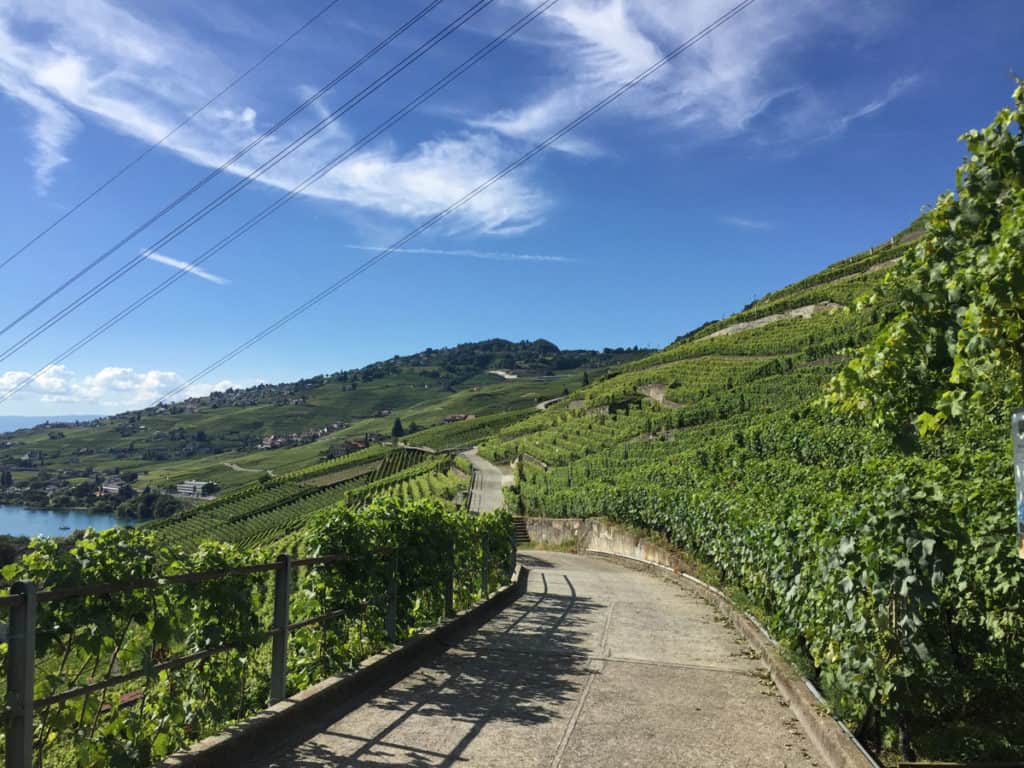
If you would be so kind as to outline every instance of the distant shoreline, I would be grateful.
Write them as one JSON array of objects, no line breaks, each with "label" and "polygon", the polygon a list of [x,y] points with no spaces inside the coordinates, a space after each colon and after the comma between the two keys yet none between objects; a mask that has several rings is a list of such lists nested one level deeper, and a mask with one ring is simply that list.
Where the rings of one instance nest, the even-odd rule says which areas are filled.
[{"label": "distant shoreline", "polygon": [[[83,512],[93,514],[91,507],[62,506],[57,508],[53,507],[41,506],[35,504],[19,502],[17,503],[11,503],[0,501],[0,513],[4,507],[17,507],[37,511],[60,512]],[[106,515],[111,514],[104,512],[98,512],[94,514]]]}]

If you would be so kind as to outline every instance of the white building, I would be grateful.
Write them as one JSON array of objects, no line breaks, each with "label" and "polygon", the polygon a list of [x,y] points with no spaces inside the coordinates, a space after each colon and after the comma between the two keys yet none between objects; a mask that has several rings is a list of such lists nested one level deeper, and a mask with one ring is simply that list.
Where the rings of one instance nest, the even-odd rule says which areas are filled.
[{"label": "white building", "polygon": [[125,482],[119,478],[109,478],[102,483],[101,490],[103,495],[118,495],[125,484]]},{"label": "white building", "polygon": [[205,481],[190,480],[177,484],[176,489],[177,495],[201,498],[203,495],[203,488],[209,483]]}]

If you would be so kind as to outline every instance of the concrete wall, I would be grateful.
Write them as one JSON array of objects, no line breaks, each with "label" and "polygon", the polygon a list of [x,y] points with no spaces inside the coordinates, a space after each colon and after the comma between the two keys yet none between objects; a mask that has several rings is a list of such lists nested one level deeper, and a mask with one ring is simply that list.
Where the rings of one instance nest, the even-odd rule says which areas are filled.
[{"label": "concrete wall", "polygon": [[616,525],[599,518],[542,518],[530,517],[526,519],[528,533],[531,541],[554,546],[576,539],[577,551],[616,555],[652,564],[665,566],[677,571],[685,570],[683,560],[664,547]]},{"label": "concrete wall", "polygon": [[621,556],[647,563],[667,567],[677,571],[685,571],[682,559],[661,545],[621,527],[609,523],[602,519],[594,518],[582,521],[580,541],[582,551]]},{"label": "concrete wall", "polygon": [[527,532],[531,542],[552,546],[559,546],[571,541],[578,541],[582,520],[570,518],[549,518],[527,517],[526,522]]}]

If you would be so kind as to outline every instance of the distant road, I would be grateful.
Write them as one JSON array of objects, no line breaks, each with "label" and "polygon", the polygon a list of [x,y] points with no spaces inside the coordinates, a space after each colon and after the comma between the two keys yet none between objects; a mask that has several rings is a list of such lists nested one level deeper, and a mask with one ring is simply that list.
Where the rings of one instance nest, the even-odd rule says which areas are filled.
[{"label": "distant road", "polygon": [[539,403],[535,406],[536,410],[542,411],[547,409],[549,406],[561,401],[566,398],[564,396],[554,398]]},{"label": "distant road", "polygon": [[267,473],[272,476],[274,476],[273,470],[253,469],[247,469],[235,463],[226,462],[222,462],[222,465],[227,467],[237,472],[250,473]]},{"label": "distant road", "polygon": [[514,483],[514,477],[510,471],[505,471],[482,457],[478,453],[477,448],[472,449],[461,454],[468,459],[475,469],[473,486],[470,491],[470,513],[477,514],[496,510],[504,507],[503,487]]}]

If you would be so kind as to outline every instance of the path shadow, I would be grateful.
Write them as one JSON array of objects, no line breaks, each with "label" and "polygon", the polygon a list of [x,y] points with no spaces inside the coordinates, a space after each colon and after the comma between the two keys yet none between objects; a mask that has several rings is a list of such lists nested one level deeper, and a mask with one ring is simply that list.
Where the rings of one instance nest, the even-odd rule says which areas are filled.
[{"label": "path shadow", "polygon": [[557,564],[536,554],[532,553],[528,554],[520,550],[517,555],[517,561],[525,567],[530,569],[553,568],[558,567]]},{"label": "path shadow", "polygon": [[[464,753],[487,725],[494,723],[533,726],[552,720],[569,702],[577,700],[590,668],[587,638],[594,635],[595,613],[607,606],[577,594],[569,576],[534,572],[530,591],[461,642],[394,685],[363,697],[361,701],[336,712],[326,713],[316,725],[279,748],[276,759],[252,764],[309,768],[325,766],[452,766],[465,760]],[[408,742],[398,730],[416,718],[415,732],[422,732],[426,717],[430,733],[464,732],[456,744],[443,749]],[[359,706],[367,707],[359,721],[375,723],[373,728],[358,733],[356,725],[341,718]]]}]

